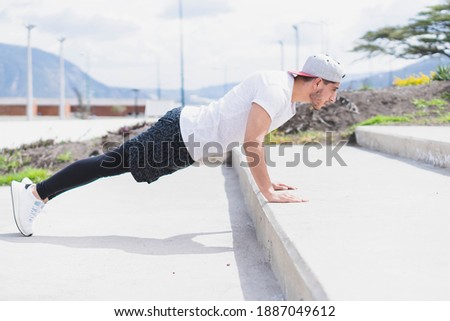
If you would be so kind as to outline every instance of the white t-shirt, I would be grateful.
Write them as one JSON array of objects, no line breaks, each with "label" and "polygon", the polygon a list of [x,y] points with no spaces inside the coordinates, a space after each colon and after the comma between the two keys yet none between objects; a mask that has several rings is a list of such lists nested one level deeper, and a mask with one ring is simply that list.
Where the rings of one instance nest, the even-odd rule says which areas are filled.
[{"label": "white t-shirt", "polygon": [[209,154],[223,154],[244,141],[244,137],[249,113],[253,103],[256,103],[266,110],[271,119],[270,132],[283,124],[295,114],[295,110],[291,101],[294,82],[293,76],[284,71],[261,71],[253,74],[231,90],[222,98],[206,106],[199,107],[193,106],[186,106],[182,111],[180,117],[180,127],[183,140],[193,160],[200,161]]}]

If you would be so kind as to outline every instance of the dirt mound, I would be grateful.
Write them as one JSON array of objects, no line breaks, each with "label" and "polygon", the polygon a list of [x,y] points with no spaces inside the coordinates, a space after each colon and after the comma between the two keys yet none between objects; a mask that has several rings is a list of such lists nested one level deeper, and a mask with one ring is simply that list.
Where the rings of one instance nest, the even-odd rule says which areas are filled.
[{"label": "dirt mound", "polygon": [[297,114],[285,124],[279,128],[279,131],[286,133],[292,133],[311,130],[328,131],[333,131],[340,132],[352,125],[377,115],[406,115],[416,113],[418,108],[411,102],[415,99],[423,99],[428,100],[436,98],[442,98],[442,95],[449,95],[450,91],[450,81],[435,81],[427,85],[404,87],[395,87],[375,90],[353,91],[344,91],[340,93],[336,103],[331,104],[324,107],[319,111],[314,110],[307,104],[301,104],[297,109]]},{"label": "dirt mound", "polygon": [[121,145],[127,140],[137,135],[151,126],[151,123],[144,122],[133,126],[124,126],[115,131],[112,131],[101,137],[85,141],[77,142],[65,142],[55,143],[53,139],[47,140],[41,140],[30,144],[26,144],[14,149],[3,149],[0,158],[0,175],[5,175],[17,173],[28,168],[37,168],[44,169],[55,172],[73,162],[85,158],[101,154],[112,148]]}]

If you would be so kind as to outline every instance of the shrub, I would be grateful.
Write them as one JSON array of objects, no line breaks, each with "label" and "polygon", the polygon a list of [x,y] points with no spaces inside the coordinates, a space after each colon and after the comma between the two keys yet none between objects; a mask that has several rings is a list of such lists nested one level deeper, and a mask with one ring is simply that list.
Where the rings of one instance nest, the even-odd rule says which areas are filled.
[{"label": "shrub", "polygon": [[126,106],[120,105],[115,105],[113,106],[112,107],[112,111],[113,113],[121,115],[125,113],[127,109]]},{"label": "shrub", "polygon": [[445,81],[450,80],[450,66],[438,66],[432,76],[432,80],[439,81]]},{"label": "shrub", "polygon": [[442,99],[450,102],[450,92],[447,91],[447,92],[442,93],[441,96]]},{"label": "shrub", "polygon": [[400,87],[409,86],[413,86],[418,85],[429,84],[431,80],[430,76],[428,76],[422,73],[421,72],[419,76],[415,75],[412,75],[404,79],[398,78],[400,77],[395,77],[395,78],[392,85]]}]

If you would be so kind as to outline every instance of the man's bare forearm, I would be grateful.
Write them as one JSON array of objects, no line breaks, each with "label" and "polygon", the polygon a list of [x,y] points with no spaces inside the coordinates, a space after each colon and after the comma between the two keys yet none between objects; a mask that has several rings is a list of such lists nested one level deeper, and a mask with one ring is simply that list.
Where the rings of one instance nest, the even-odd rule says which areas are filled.
[{"label": "man's bare forearm", "polygon": [[252,175],[258,187],[262,194],[266,197],[273,191],[271,180],[268,173],[267,166],[265,160],[265,153],[264,148],[262,142],[245,142],[244,145],[244,149],[250,169]]}]

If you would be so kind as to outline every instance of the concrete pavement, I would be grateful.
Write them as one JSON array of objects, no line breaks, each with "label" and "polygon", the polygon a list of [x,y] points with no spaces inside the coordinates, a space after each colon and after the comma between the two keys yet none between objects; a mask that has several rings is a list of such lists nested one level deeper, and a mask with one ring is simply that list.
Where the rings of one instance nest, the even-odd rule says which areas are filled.
[{"label": "concrete pavement", "polygon": [[[255,231],[247,213],[235,172],[229,168],[191,167],[159,180],[154,184],[138,184],[128,175],[100,180],[89,185],[66,193],[51,201],[36,222],[35,235],[29,238],[20,236],[13,219],[9,187],[0,187],[0,300],[283,300],[283,295],[256,239]],[[95,137],[125,125],[130,125],[143,120],[131,118],[116,119],[69,120],[65,121],[44,118],[31,122],[2,118],[0,125],[0,147],[13,147],[40,139],[78,140]]]},{"label": "concrete pavement", "polygon": [[[269,168],[271,179],[300,187],[294,193],[311,201],[299,204],[268,204],[260,194],[247,168],[240,166],[244,159],[238,148],[233,151],[234,170],[225,166],[190,168],[161,179],[155,184],[137,184],[128,175],[102,180],[60,196],[49,204],[48,212],[37,221],[35,237],[27,238],[19,236],[12,221],[9,188],[0,188],[0,260],[4,263],[0,275],[1,288],[0,299],[7,300],[236,300],[308,300],[450,300],[450,246],[448,204],[450,204],[450,170],[401,157],[356,147],[344,147],[337,151],[342,163],[337,162],[331,149],[297,146],[283,149],[269,147],[269,158],[277,165]],[[415,158],[425,146],[433,159],[446,159],[449,153],[440,151],[450,138],[439,129],[390,128],[368,129],[378,147],[393,146],[394,150],[380,149],[393,154],[406,145],[407,157]],[[421,141],[420,147],[411,152],[411,141]],[[319,166],[305,166],[308,162]],[[333,162],[327,167],[327,159]]]},{"label": "concrete pavement", "polygon": [[230,168],[191,167],[161,179],[153,184],[138,184],[128,175],[104,179],[61,195],[49,203],[46,210],[36,221],[34,236],[27,238],[21,236],[15,227],[11,209],[9,187],[0,187],[0,300],[236,300],[282,300],[283,296],[256,240],[255,232],[246,210],[234,170]]},{"label": "concrete pavement", "polygon": [[[343,147],[338,153],[347,166],[341,166],[334,158],[332,166],[326,166],[327,148],[306,150],[302,145],[285,149],[282,157],[278,148],[270,148],[270,158],[277,166],[268,168],[272,179],[298,186],[299,190],[292,192],[310,200],[306,203],[288,204],[267,204],[256,187],[248,169],[239,165],[243,158],[238,148],[233,151],[233,161],[239,174],[242,188],[261,244],[287,299],[327,300],[450,300],[450,235],[447,230],[450,225],[449,207],[450,201],[450,170],[386,154],[364,150],[358,147]],[[310,162],[324,161],[319,167],[307,167],[304,162],[294,167],[287,165],[297,156],[307,154]],[[399,136],[403,128],[398,128]]]}]

